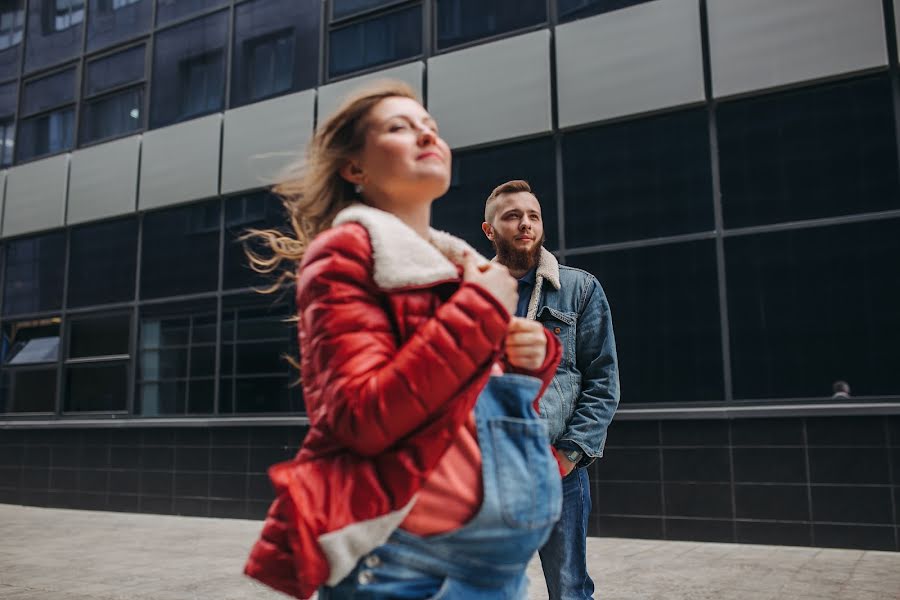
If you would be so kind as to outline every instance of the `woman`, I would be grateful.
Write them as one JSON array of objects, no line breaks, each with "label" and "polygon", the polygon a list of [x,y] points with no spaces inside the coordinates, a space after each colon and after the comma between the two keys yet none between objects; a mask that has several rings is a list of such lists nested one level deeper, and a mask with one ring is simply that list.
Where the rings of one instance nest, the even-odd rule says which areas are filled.
[{"label": "woman", "polygon": [[317,130],[302,168],[274,189],[284,198],[296,239],[273,232],[256,232],[274,253],[270,259],[252,258],[257,268],[268,271],[301,261],[295,277],[302,381],[311,427],[296,458],[269,469],[277,495],[244,572],[281,591],[305,599],[318,589],[321,598],[520,598],[524,593],[527,560],[546,538],[560,508],[559,472],[545,441],[546,433],[534,410],[560,359],[560,343],[537,323],[510,317],[517,303],[517,284],[504,267],[487,262],[461,240],[429,228],[431,202],[446,193],[450,177],[451,154],[431,117],[405,84],[383,83],[352,98]]}]

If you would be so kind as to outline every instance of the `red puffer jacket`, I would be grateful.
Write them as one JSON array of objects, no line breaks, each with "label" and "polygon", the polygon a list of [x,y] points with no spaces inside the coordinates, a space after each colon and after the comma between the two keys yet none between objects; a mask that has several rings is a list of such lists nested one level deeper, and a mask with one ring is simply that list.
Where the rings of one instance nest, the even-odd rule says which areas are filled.
[{"label": "red puffer jacket", "polygon": [[[433,230],[431,245],[391,214],[358,204],[339,213],[333,228],[318,236],[306,251],[297,282],[302,381],[311,428],[295,460],[274,465],[269,471],[277,495],[245,568],[245,573],[282,592],[302,599],[311,596],[321,584],[336,584],[350,572],[361,557],[385,541],[413,506],[416,494],[452,442],[473,407],[494,363],[502,360],[504,339],[510,316],[489,292],[476,285],[460,281],[462,253],[478,254],[458,238]],[[548,334],[548,356],[541,370],[527,374],[539,376],[547,387],[562,353],[556,337]]]}]

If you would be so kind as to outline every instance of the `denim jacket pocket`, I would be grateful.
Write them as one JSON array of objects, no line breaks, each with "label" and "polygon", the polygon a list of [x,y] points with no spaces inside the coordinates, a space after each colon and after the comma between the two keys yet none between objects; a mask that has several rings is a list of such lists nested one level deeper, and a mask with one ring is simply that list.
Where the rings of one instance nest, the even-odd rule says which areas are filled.
[{"label": "denim jacket pocket", "polygon": [[573,367],[575,363],[577,315],[573,313],[559,311],[548,306],[544,306],[537,315],[537,319],[543,326],[556,335],[563,347],[562,359],[557,370],[561,371]]},{"label": "denim jacket pocket", "polygon": [[541,420],[506,417],[494,417],[488,422],[494,454],[499,501],[503,520],[511,527],[523,529],[535,529],[548,526],[558,519],[561,505],[561,491],[559,475],[548,444],[546,426]]}]

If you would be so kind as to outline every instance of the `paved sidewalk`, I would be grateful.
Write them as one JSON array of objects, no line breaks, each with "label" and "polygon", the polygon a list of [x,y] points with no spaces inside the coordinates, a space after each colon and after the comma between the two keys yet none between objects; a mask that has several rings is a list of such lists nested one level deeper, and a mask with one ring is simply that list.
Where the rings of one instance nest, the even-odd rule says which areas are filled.
[{"label": "paved sidewalk", "polygon": [[[0,600],[275,600],[287,598],[240,575],[246,554],[260,529],[260,522],[250,521],[48,509],[0,504]],[[598,600],[764,600],[783,599],[816,600],[900,600],[900,553],[785,547],[602,538],[590,538],[588,547],[590,571],[599,585]],[[529,600],[546,600],[539,564],[533,562],[528,569],[532,581]]]}]

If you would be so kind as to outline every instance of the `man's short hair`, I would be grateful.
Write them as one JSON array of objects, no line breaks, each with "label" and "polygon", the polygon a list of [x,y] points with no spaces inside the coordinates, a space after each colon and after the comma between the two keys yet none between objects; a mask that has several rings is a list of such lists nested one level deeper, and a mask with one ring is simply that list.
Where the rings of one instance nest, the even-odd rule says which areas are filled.
[{"label": "man's short hair", "polygon": [[495,200],[501,195],[521,192],[528,192],[533,194],[532,190],[529,184],[526,180],[510,180],[496,187],[491,193],[487,199],[485,205],[485,222],[491,223],[494,216],[494,209],[493,205]]}]

